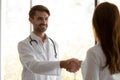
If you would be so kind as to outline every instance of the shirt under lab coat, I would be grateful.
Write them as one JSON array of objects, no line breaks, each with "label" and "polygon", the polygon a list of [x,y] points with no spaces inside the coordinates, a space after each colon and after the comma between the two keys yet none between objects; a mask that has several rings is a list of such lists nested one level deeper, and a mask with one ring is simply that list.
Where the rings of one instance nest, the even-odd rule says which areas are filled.
[{"label": "shirt under lab coat", "polygon": [[[37,36],[33,33],[32,32],[30,36],[31,38],[30,40],[29,36],[28,38],[24,40],[19,42],[18,46],[18,50],[20,59],[21,62],[23,67],[22,76],[22,80],[60,80],[62,79],[61,76],[60,61],[59,60],[58,47],[56,43],[57,42],[54,42],[56,51],[57,51],[57,58],[55,58],[55,54],[53,44],[51,40],[47,38],[45,42],[43,43],[38,36]],[[38,44],[34,41],[31,42],[33,44],[31,45],[30,43],[31,39],[34,40],[35,40],[39,43]]]},{"label": "shirt under lab coat", "polygon": [[[111,75],[109,70],[108,67],[104,68],[102,67],[105,65],[106,59],[104,53],[103,55],[103,51],[100,44],[98,42],[98,44],[88,50],[85,60],[82,62],[81,69],[82,74],[83,78],[83,80],[116,80],[120,80],[120,74]],[[118,78],[119,76],[119,79]]]}]

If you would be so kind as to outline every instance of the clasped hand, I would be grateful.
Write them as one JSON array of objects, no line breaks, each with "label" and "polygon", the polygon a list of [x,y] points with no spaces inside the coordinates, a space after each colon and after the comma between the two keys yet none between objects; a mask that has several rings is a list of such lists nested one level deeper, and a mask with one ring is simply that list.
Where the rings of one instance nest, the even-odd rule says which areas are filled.
[{"label": "clasped hand", "polygon": [[77,59],[73,58],[71,59],[69,59],[62,62],[62,68],[66,69],[67,71],[75,73],[76,72],[80,69],[81,63],[81,61]]}]

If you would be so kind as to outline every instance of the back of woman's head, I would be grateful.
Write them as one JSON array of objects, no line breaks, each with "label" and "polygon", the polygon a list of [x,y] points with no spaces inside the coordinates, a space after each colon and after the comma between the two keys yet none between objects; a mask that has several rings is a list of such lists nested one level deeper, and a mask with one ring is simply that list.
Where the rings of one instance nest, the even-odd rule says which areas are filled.
[{"label": "back of woman's head", "polygon": [[[119,21],[119,11],[116,5],[112,4],[113,3],[104,2],[100,4],[95,8],[95,10],[93,16],[93,21],[92,19],[93,27],[95,30],[95,32],[100,43],[102,47],[104,53],[106,57],[106,65],[104,66],[108,66],[112,75],[114,73],[120,72],[120,58],[117,56],[120,56],[120,54],[118,48],[119,50],[119,48],[118,44],[116,48],[115,42],[116,43],[118,43],[119,41],[116,42],[116,36],[117,38],[119,34],[120,33],[116,32],[116,26],[118,30],[119,27],[120,29],[120,25],[117,24],[120,24]],[[119,66],[118,64],[119,62]]]},{"label": "back of woman's head", "polygon": [[119,14],[118,10],[116,6],[110,3],[106,2],[99,4],[96,8],[94,12],[93,19],[93,26],[96,31],[96,33],[101,43],[104,39],[105,42],[107,38],[108,40],[111,39],[112,39],[112,32],[114,28],[116,21],[119,15]]}]

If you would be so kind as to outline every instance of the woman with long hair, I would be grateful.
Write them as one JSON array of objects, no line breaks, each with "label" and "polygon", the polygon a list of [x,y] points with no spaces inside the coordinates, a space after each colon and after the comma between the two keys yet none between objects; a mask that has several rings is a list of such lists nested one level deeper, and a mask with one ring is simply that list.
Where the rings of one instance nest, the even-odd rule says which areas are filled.
[{"label": "woman with long hair", "polygon": [[93,28],[97,42],[97,44],[88,50],[87,53],[85,60],[82,63],[82,67],[81,65],[82,70],[83,80],[113,80],[113,76],[112,75],[119,73],[120,73],[120,17],[119,10],[115,4],[107,2],[104,2],[100,4],[95,8],[92,21],[93,27]]}]

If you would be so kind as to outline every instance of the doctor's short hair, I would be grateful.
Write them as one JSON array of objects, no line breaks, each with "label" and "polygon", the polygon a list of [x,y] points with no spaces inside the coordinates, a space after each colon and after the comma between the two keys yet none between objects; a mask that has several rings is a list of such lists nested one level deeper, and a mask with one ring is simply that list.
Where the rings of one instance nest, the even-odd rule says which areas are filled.
[{"label": "doctor's short hair", "polygon": [[34,16],[36,12],[37,11],[46,12],[50,17],[50,12],[48,8],[42,5],[36,5],[32,7],[29,12],[29,18],[34,18]]}]

